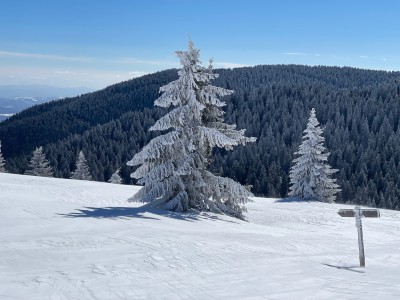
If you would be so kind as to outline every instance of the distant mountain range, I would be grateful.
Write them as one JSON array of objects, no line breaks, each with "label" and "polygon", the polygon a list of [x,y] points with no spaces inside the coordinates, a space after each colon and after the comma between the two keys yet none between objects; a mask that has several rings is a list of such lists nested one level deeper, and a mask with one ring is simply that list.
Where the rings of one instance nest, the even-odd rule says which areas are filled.
[{"label": "distant mountain range", "polygon": [[94,91],[86,87],[65,88],[43,85],[5,85],[0,87],[0,121],[4,120],[13,115],[25,109],[35,105],[44,103],[53,100],[62,98],[71,97]]}]

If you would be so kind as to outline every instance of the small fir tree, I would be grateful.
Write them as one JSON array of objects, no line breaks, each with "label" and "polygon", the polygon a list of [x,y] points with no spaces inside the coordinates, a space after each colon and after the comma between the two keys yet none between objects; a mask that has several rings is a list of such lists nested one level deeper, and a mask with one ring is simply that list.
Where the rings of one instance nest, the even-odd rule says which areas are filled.
[{"label": "small fir tree", "polygon": [[83,152],[84,151],[80,151],[76,162],[76,169],[71,174],[71,179],[84,180],[92,180],[92,176],[91,176],[89,168],[87,164],[87,161]]},{"label": "small fir tree", "polygon": [[6,172],[5,165],[5,160],[2,154],[1,147],[1,139],[0,141],[0,172]]},{"label": "small fir tree", "polygon": [[291,184],[289,196],[298,197],[311,200],[311,199],[326,202],[334,202],[336,198],[335,194],[340,191],[339,186],[335,183],[337,179],[332,179],[331,175],[339,170],[332,169],[327,162],[329,154],[323,145],[324,139],[322,136],[322,130],[316,117],[315,109],[312,108],[307,126],[304,132],[303,141],[299,147],[299,151],[294,154],[300,156],[293,160],[293,165],[290,171],[290,180]]},{"label": "small fir tree", "polygon": [[28,170],[24,171],[26,175],[38,176],[47,177],[53,177],[53,172],[49,162],[46,158],[44,152],[43,154],[43,150],[42,146],[38,148],[37,148],[33,151],[33,155],[30,161]]},{"label": "small fir tree", "polygon": [[252,195],[246,188],[231,179],[217,176],[206,170],[210,163],[210,156],[214,147],[230,150],[235,146],[256,140],[244,136],[245,130],[236,130],[236,125],[229,125],[223,122],[223,113],[222,108],[226,104],[218,98],[231,94],[233,91],[211,85],[210,82],[219,76],[212,72],[212,64],[207,68],[201,67],[199,59],[199,51],[190,40],[187,51],[176,51],[183,69],[178,72],[180,78],[160,88],[161,96],[155,101],[155,105],[166,108],[173,107],[168,113],[157,121],[149,130],[154,131],[164,131],[168,132],[155,138],[127,163],[131,166],[139,166],[131,177],[139,179],[138,183],[145,186],[130,200],[144,202],[153,207],[162,207],[170,210],[182,212],[191,209],[222,213],[244,219],[245,204]]},{"label": "small fir tree", "polygon": [[119,176],[120,169],[120,168],[116,170],[112,175],[108,181],[109,183],[120,184],[122,183],[122,179],[120,175]]}]

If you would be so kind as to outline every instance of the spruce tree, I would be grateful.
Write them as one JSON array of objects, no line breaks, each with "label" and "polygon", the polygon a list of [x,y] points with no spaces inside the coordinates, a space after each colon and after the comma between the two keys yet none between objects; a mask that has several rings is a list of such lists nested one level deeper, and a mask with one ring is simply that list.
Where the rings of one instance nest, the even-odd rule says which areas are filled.
[{"label": "spruce tree", "polygon": [[120,169],[120,168],[116,170],[112,175],[108,181],[109,183],[120,184],[121,184],[122,180],[121,176],[119,175]]},{"label": "spruce tree", "polygon": [[44,152],[43,154],[43,150],[42,146],[38,148],[36,148],[33,152],[33,154],[29,164],[29,168],[25,172],[26,175],[38,176],[47,177],[53,177],[53,172],[49,162],[46,158]]},{"label": "spruce tree", "polygon": [[236,130],[236,125],[229,125],[223,122],[223,113],[222,108],[226,104],[218,98],[231,94],[233,91],[211,85],[210,82],[219,76],[212,72],[212,64],[207,68],[200,66],[199,51],[190,40],[187,51],[176,51],[182,66],[178,73],[179,78],[160,88],[161,96],[155,101],[155,105],[166,108],[173,107],[168,113],[157,121],[149,130],[167,132],[153,139],[127,163],[131,166],[139,166],[130,177],[139,179],[138,183],[145,186],[130,199],[134,201],[144,202],[153,207],[160,207],[175,211],[182,212],[192,209],[203,211],[209,211],[227,214],[239,218],[244,218],[245,209],[244,205],[252,195],[247,189],[232,179],[216,176],[207,170],[211,161],[210,156],[214,147],[230,150],[235,146],[256,140],[244,136],[245,130]]},{"label": "spruce tree", "polygon": [[87,161],[83,152],[84,151],[80,151],[76,162],[76,169],[71,174],[71,179],[84,180],[92,180],[92,177],[90,173],[89,168],[87,164]]},{"label": "spruce tree", "polygon": [[293,160],[293,165],[290,171],[290,180],[291,184],[290,189],[289,196],[298,197],[310,200],[316,200],[326,202],[333,202],[336,198],[335,194],[340,191],[339,186],[335,183],[337,179],[332,179],[331,175],[339,170],[332,169],[327,162],[329,154],[323,145],[324,139],[322,136],[322,130],[316,117],[316,113],[314,108],[312,108],[308,122],[307,127],[304,131],[303,141],[299,147],[299,151],[295,153],[299,156]]},{"label": "spruce tree", "polygon": [[5,165],[5,160],[2,154],[1,147],[1,139],[0,141],[0,172],[6,172]]}]

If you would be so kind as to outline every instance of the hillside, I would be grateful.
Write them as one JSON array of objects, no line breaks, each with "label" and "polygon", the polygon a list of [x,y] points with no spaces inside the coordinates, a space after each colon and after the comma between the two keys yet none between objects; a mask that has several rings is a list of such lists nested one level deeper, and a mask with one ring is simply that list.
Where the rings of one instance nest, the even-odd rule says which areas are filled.
[{"label": "hillside", "polygon": [[[215,71],[221,75],[214,85],[236,90],[234,94],[226,98],[226,123],[236,123],[239,129],[246,129],[246,135],[257,137],[257,143],[228,152],[222,151],[215,152],[212,171],[230,177],[244,184],[252,185],[254,194],[275,197],[285,197],[288,191],[288,173],[294,153],[297,149],[311,108],[316,108],[318,121],[323,125],[327,148],[331,152],[329,163],[339,171],[336,176],[342,189],[337,201],[347,203],[361,203],[372,206],[400,209],[400,90],[400,73],[335,67],[311,67],[291,65],[261,66]],[[84,148],[94,179],[105,182],[117,168],[122,167],[122,175],[126,183],[130,182],[129,174],[133,171],[124,164],[155,135],[149,133],[148,128],[166,111],[152,107],[159,88],[177,77],[177,70],[167,70],[111,86],[101,91],[38,106],[22,112],[0,124],[0,135],[8,170],[18,173],[25,171],[32,150],[36,147],[42,145],[55,170],[56,177],[70,177],[78,151]]]},{"label": "hillside", "polygon": [[125,201],[138,189],[134,186],[26,176],[0,173],[0,294],[2,299],[258,299],[400,299],[399,273],[400,267],[400,212],[381,210],[381,218],[364,220],[364,236],[366,248],[366,269],[359,268],[356,230],[352,219],[338,217],[336,210],[347,206],[310,202],[289,202],[275,199],[255,198],[255,202],[248,206],[248,222],[213,214],[181,214],[158,210],[147,210]]}]

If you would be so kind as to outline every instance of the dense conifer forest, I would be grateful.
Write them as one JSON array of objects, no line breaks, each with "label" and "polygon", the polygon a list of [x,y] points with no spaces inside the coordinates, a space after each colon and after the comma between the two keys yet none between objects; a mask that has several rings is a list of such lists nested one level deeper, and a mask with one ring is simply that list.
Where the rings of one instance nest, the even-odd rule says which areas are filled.
[{"label": "dense conifer forest", "polygon": [[[289,184],[289,171],[293,157],[299,146],[308,118],[310,109],[314,107],[324,132],[325,145],[330,153],[329,164],[338,171],[335,175],[342,190],[338,197],[337,202],[356,203],[400,210],[400,73],[335,67],[312,67],[292,65],[263,65],[252,67],[215,70],[221,76],[214,81],[215,85],[234,90],[234,94],[223,99],[227,102],[225,122],[237,124],[239,129],[246,129],[246,135],[257,137],[257,142],[231,151],[215,151],[212,170],[221,176],[227,176],[243,184],[252,185],[253,194],[273,197],[287,196]],[[177,78],[177,70],[167,70],[111,86],[103,90],[73,98],[51,102],[28,109],[0,123],[0,137],[7,170],[11,172],[22,173],[27,169],[32,151],[37,147],[43,146],[44,151],[52,166],[56,177],[70,178],[80,149],[85,153],[93,179],[106,182],[119,167],[124,183],[135,183],[129,176],[133,169],[125,163],[155,136],[148,129],[166,110],[154,107],[153,103],[161,86]]]}]

